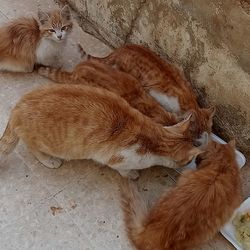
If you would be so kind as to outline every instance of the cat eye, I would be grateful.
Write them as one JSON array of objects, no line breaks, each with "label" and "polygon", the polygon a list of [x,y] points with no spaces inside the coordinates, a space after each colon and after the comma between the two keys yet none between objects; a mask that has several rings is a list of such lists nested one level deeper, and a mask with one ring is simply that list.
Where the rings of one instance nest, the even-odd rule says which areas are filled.
[{"label": "cat eye", "polygon": [[56,31],[53,29],[48,29],[48,31],[52,33]]},{"label": "cat eye", "polygon": [[67,26],[63,26],[61,29],[61,31],[67,30],[68,27]]}]

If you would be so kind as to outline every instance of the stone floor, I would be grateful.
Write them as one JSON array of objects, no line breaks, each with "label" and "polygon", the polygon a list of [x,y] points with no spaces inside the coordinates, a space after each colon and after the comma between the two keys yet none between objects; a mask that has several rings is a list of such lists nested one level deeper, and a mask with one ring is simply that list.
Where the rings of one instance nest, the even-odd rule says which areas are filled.
[{"label": "stone floor", "polygon": [[[119,205],[119,175],[109,168],[101,167],[90,161],[78,161],[65,163],[61,168],[55,170],[42,167],[27,150],[21,142],[6,164],[0,168],[0,250],[20,249],[49,250],[60,249],[85,250],[89,249],[106,250],[132,249],[126,237],[122,220],[122,215]],[[10,110],[24,93],[48,81],[34,73],[30,74],[16,74],[0,73],[0,134],[2,134],[7,123]],[[175,172],[158,167],[141,172],[139,183],[141,191],[151,200],[156,199],[162,191],[174,185],[176,176]],[[99,41],[85,33],[75,24],[74,30],[69,41],[68,47],[63,58],[64,68],[71,68],[80,60],[75,43],[80,42],[90,53],[101,56],[108,53],[110,49]],[[14,0],[10,1],[0,0],[0,24],[21,15],[35,15],[38,7],[46,9],[52,8],[56,5],[50,0],[39,1],[35,0]],[[222,236],[218,235],[213,240],[199,249],[234,249]],[[244,192],[245,196],[249,195],[250,178],[249,167],[245,166],[243,170],[244,186]]]}]

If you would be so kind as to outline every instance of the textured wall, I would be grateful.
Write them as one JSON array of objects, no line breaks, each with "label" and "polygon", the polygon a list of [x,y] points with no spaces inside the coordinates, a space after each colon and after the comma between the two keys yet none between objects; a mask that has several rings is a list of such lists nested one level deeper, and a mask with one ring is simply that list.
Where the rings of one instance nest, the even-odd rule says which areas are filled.
[{"label": "textured wall", "polygon": [[116,47],[129,42],[146,44],[160,54],[183,68],[186,76],[195,87],[203,105],[214,104],[217,108],[217,114],[215,120],[215,128],[220,135],[227,138],[235,135],[239,146],[246,152],[250,152],[250,34],[250,9],[249,0],[202,0],[198,1],[194,0],[118,0],[67,0],[72,8],[77,12],[80,24],[84,30],[94,35],[111,46]]}]

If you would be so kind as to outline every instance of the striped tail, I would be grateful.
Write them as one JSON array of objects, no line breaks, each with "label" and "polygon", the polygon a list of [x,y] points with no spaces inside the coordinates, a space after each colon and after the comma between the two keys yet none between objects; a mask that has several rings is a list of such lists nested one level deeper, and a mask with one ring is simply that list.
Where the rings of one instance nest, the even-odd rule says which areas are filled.
[{"label": "striped tail", "polygon": [[3,135],[0,140],[0,162],[4,162],[3,161],[6,157],[9,154],[13,151],[19,140],[18,136],[17,135],[13,129],[11,127],[9,122],[5,130]]},{"label": "striped tail", "polygon": [[91,61],[96,61],[112,65],[113,63],[114,65],[114,62],[113,57],[111,52],[111,54],[107,56],[102,58],[93,56],[87,53],[83,48],[81,44],[78,44],[78,50],[80,54],[82,60],[84,61],[93,60]]},{"label": "striped tail", "polygon": [[94,57],[94,56],[88,54],[87,56],[87,60],[100,62],[103,63],[110,65],[115,65],[115,62],[113,54],[111,52],[111,54],[107,56],[102,58],[98,57]]},{"label": "striped tail", "polygon": [[61,70],[59,67],[59,69],[51,67],[39,66],[38,70],[38,74],[48,78],[58,83],[65,83],[69,84],[74,83],[73,74],[73,73]]},{"label": "striped tail", "polygon": [[148,214],[148,208],[146,203],[141,196],[135,183],[130,182],[132,181],[127,180],[123,180],[120,189],[121,187],[121,199],[122,209],[124,214],[124,218],[127,232],[127,234],[132,243],[136,246],[138,245],[140,238],[140,233],[144,231],[144,227],[143,223]]}]

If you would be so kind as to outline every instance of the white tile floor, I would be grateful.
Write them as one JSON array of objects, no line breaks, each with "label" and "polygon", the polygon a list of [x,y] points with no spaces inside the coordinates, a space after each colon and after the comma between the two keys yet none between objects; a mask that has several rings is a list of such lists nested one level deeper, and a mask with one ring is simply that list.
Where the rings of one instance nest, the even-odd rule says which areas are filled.
[{"label": "white tile floor", "polygon": [[[25,249],[44,250],[67,249],[80,250],[127,250],[131,249],[125,234],[119,202],[119,185],[120,178],[118,174],[110,169],[98,165],[90,161],[77,161],[65,163],[60,169],[48,169],[41,166],[27,150],[21,142],[8,160],[0,169],[0,250],[21,250]],[[48,81],[34,73],[30,74],[14,74],[0,73],[0,134],[2,134],[7,123],[9,113],[22,94]],[[71,68],[78,62],[79,58],[75,44],[80,41],[86,50],[94,54],[102,56],[111,50],[94,38],[84,33],[76,24],[64,58],[64,67]],[[151,201],[157,198],[162,191],[173,185],[174,173],[169,170],[156,167],[143,172],[139,182],[141,189]],[[55,7],[53,1],[14,0],[10,1],[0,0],[0,24],[17,16],[35,14],[39,6],[46,9]],[[200,249],[233,249],[220,235],[216,239]]]}]

